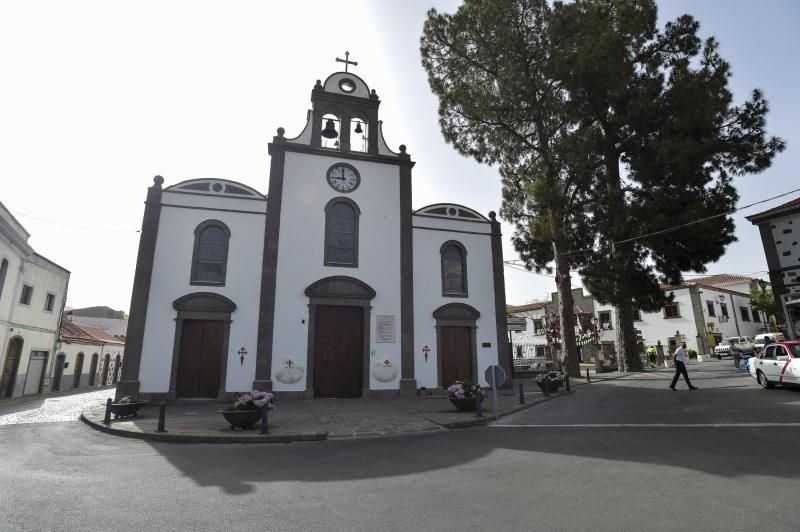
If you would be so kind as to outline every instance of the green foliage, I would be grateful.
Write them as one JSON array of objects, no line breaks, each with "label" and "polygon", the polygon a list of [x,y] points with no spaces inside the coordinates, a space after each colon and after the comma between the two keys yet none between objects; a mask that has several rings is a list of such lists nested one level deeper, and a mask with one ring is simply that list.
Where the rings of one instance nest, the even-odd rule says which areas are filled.
[{"label": "green foliage", "polygon": [[775,315],[777,312],[777,307],[773,291],[769,290],[762,291],[759,289],[755,289],[750,291],[751,306],[758,311],[764,313],[768,316]]}]

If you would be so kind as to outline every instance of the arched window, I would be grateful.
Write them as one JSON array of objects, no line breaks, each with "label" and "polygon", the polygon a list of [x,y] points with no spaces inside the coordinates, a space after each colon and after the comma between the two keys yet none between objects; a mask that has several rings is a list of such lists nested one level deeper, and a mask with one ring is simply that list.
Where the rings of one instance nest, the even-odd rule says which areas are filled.
[{"label": "arched window", "polygon": [[467,288],[467,278],[466,249],[461,243],[454,241],[448,241],[443,244],[440,250],[441,256],[442,295],[448,297],[467,297],[468,293]]},{"label": "arched window", "polygon": [[210,285],[225,285],[228,248],[230,232],[225,224],[217,220],[209,220],[200,224],[195,230],[195,238],[191,278],[191,284]]},{"label": "arched window", "polygon": [[358,219],[360,212],[357,205],[352,201],[346,198],[335,198],[328,203],[326,210],[324,264],[332,266],[358,267]]},{"label": "arched window", "polygon": [[350,120],[350,150],[357,152],[368,152],[368,121],[359,117],[355,117]]},{"label": "arched window", "polygon": [[321,128],[321,146],[324,148],[333,148],[338,149],[340,146],[340,132],[341,126],[339,117],[333,114],[326,114],[322,117]]},{"label": "arched window", "polygon": [[6,275],[8,268],[8,260],[3,258],[0,264],[0,298],[2,298],[2,294],[6,277]]}]

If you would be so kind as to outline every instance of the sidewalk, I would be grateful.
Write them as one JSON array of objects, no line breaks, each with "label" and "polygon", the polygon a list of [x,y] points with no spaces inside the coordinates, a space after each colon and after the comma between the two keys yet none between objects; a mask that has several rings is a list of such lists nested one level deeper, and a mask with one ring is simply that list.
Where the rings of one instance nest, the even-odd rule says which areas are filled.
[{"label": "sidewalk", "polygon": [[524,381],[525,404],[520,404],[518,387],[498,392],[497,418],[493,417],[493,405],[491,391],[483,403],[483,417],[477,417],[475,412],[460,412],[444,396],[341,399],[320,399],[278,402],[274,410],[269,412],[269,434],[260,435],[260,423],[248,430],[232,430],[219,412],[225,405],[207,403],[166,406],[165,433],[157,432],[159,405],[147,405],[140,410],[138,416],[112,420],[109,425],[104,425],[105,403],[85,405],[80,419],[97,430],[120,436],[157,441],[192,443],[260,443],[384,437],[416,434],[482,425],[542,402],[572,394],[563,390],[545,397],[534,381]]}]

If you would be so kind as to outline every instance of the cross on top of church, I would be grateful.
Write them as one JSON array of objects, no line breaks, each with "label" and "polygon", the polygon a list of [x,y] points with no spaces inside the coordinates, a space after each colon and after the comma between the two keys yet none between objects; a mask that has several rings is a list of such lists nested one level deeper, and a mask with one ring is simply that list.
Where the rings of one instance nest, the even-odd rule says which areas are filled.
[{"label": "cross on top of church", "polygon": [[348,72],[348,66],[350,65],[357,66],[358,62],[353,61],[349,61],[349,51],[345,51],[345,59],[342,59],[337,57],[335,58],[336,62],[340,62],[345,63],[345,72]]}]

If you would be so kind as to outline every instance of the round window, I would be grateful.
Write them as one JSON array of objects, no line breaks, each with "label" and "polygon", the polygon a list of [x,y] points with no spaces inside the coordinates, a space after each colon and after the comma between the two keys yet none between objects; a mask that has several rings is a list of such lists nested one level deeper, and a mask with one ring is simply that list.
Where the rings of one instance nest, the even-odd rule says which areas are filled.
[{"label": "round window", "polygon": [[354,81],[348,78],[344,78],[339,81],[339,87],[342,91],[347,93],[351,93],[355,90],[356,86]]},{"label": "round window", "polygon": [[214,183],[212,186],[212,190],[215,192],[221,192],[223,188],[221,184],[219,183]]}]

